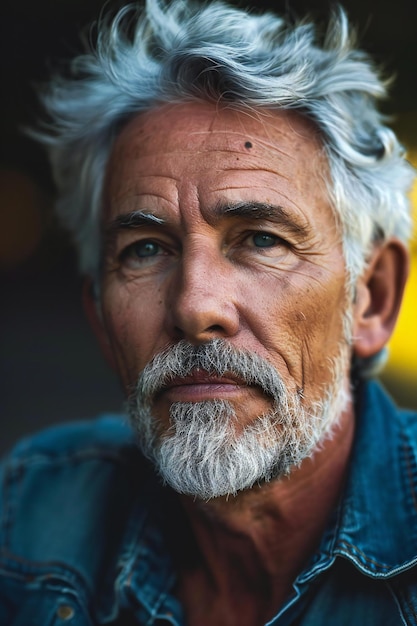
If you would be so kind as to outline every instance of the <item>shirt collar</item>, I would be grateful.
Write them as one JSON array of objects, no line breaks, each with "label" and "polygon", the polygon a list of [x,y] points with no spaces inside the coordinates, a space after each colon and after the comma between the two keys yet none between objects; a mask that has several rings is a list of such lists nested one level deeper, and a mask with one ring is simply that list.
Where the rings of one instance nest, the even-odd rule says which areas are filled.
[{"label": "shirt collar", "polygon": [[172,546],[169,537],[173,535],[182,518],[178,500],[171,490],[162,486],[150,466],[144,466],[145,476],[132,513],[128,521],[116,568],[107,579],[108,583],[106,591],[99,596],[95,612],[98,623],[105,624],[115,621],[121,609],[133,610],[140,623],[151,624],[160,616],[175,624],[181,621],[181,606],[172,593],[176,580],[176,576],[172,556],[175,551]]},{"label": "shirt collar", "polygon": [[346,488],[338,512],[337,530],[330,551],[348,559],[363,573],[376,578],[386,578],[412,567],[417,561],[417,456],[416,433],[411,431],[411,421],[405,412],[399,412],[389,397],[376,382],[368,382],[363,385],[358,394],[356,433]]},{"label": "shirt collar", "polygon": [[[334,518],[323,536],[321,548],[295,583],[302,587],[320,572],[329,567],[338,556],[348,559],[363,573],[374,578],[387,578],[412,567],[417,561],[417,437],[413,436],[406,414],[400,414],[388,396],[376,382],[368,382],[358,390],[356,433],[346,486]],[[172,546],[167,545],[160,525],[177,524],[182,518],[175,495],[160,486],[154,477],[149,476],[145,497],[142,492],[139,512],[134,515],[127,538],[125,553],[131,555],[125,559],[118,579],[119,601],[123,603],[127,597],[134,598],[146,615],[145,623],[151,623],[157,615],[180,614],[181,609],[171,594],[176,579],[170,555]]]}]

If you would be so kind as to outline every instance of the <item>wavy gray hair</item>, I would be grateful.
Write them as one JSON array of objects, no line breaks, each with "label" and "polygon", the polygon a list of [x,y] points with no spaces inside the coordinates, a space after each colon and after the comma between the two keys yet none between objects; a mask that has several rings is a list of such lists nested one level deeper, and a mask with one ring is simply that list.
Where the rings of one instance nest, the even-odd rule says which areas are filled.
[{"label": "wavy gray hair", "polygon": [[410,236],[411,220],[407,193],[414,175],[393,132],[386,125],[376,106],[378,100],[386,95],[386,86],[365,53],[357,50],[342,8],[332,16],[325,36],[320,40],[313,25],[305,22],[292,24],[272,14],[254,15],[218,2],[203,6],[194,5],[187,0],[174,0],[167,5],[163,0],[148,0],[142,13],[132,5],[120,10],[114,18],[100,20],[95,48],[73,60],[71,79],[56,78],[44,95],[44,103],[52,121],[36,134],[48,146],[58,193],[57,209],[62,221],[73,234],[79,253],[81,270],[97,279],[99,274],[100,240],[99,218],[106,165],[114,140],[122,125],[134,115],[162,103],[195,100],[223,101],[240,108],[294,109],[314,121],[321,134],[330,167],[329,193],[341,227],[346,263],[351,285],[363,269],[373,241],[395,236],[404,241]]}]

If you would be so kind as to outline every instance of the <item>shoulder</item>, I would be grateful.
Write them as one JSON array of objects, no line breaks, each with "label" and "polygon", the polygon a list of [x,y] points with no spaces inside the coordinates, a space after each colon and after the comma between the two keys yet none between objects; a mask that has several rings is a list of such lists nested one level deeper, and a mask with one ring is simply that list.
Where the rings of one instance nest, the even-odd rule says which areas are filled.
[{"label": "shoulder", "polygon": [[[53,427],[19,442],[3,462],[0,473],[0,623],[9,623],[10,616],[20,615],[17,621],[22,624],[49,623],[50,603],[72,605],[75,597],[80,601],[82,608],[98,602],[98,589],[103,596],[103,603],[115,603],[113,584],[120,571],[120,564],[127,555],[133,554],[139,531],[146,518],[147,510],[146,490],[154,489],[155,477],[138,450],[131,430],[124,416],[112,415],[93,420]],[[32,595],[39,603],[35,619],[31,610]]]},{"label": "shoulder", "polygon": [[413,410],[400,408],[396,404],[385,388],[378,381],[368,381],[363,388],[360,400],[360,414],[365,416],[380,417],[384,420],[400,428],[400,430],[409,431],[413,432],[417,435],[417,412]]},{"label": "shoulder", "polygon": [[[379,464],[384,463],[391,467],[391,473],[387,480],[393,485],[393,466],[395,465],[398,469],[399,476],[410,476],[411,467],[416,468],[416,478],[417,476],[417,413],[412,410],[399,408],[384,388],[376,381],[368,381],[362,388],[359,403],[356,444],[359,449],[369,457],[371,449],[373,456],[373,462]],[[376,444],[371,446],[369,442],[373,442]]]},{"label": "shoulder", "polygon": [[7,458],[5,462],[29,462],[37,457],[43,457],[58,461],[68,455],[76,454],[82,451],[115,451],[121,447],[132,444],[133,434],[125,416],[121,414],[107,414],[94,419],[61,424],[50,427],[18,442]]},{"label": "shoulder", "polygon": [[[130,465],[143,462],[135,444],[134,435],[124,416],[112,414],[89,420],[64,424],[48,428],[17,443],[10,453],[3,461],[1,467],[1,490],[0,511],[4,508],[5,498],[28,496],[24,488],[36,484],[37,490],[46,491],[60,486],[68,495],[77,485],[74,478],[88,477],[100,468],[100,476],[104,478],[106,466],[111,473],[129,471]],[[96,479],[91,486],[96,485],[100,482]]]},{"label": "shoulder", "polygon": [[49,485],[53,487],[56,483],[63,483],[80,474],[88,475],[88,467],[107,464],[122,467],[137,458],[134,436],[124,417],[120,415],[107,415],[96,419],[64,424],[48,428],[34,435],[20,440],[1,464],[0,511],[4,508],[5,498],[17,497],[22,494],[25,485],[36,481],[38,489],[46,489]]},{"label": "shoulder", "polygon": [[[1,468],[0,507],[0,552],[35,562],[55,559],[68,560],[70,555],[65,554],[76,546],[91,553],[91,538],[95,537],[98,543],[107,542],[109,534],[119,533],[124,521],[128,519],[137,496],[148,472],[147,465],[137,449],[132,431],[123,416],[111,415],[92,420],[50,428],[19,443],[4,461]],[[105,533],[103,519],[107,519]]]}]

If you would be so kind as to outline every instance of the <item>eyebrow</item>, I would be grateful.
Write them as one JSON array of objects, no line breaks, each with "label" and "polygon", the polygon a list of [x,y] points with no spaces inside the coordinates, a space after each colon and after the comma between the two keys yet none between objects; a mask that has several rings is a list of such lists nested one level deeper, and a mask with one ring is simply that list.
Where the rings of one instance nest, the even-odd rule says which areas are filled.
[{"label": "eyebrow", "polygon": [[300,223],[296,218],[280,205],[276,205],[255,201],[242,201],[234,203],[225,203],[219,202],[215,208],[215,212],[219,218],[224,217],[243,217],[255,220],[269,220],[279,224],[285,227],[286,231],[297,236],[307,237],[310,232],[308,225]]},{"label": "eyebrow", "polygon": [[118,232],[121,230],[135,229],[145,225],[154,224],[162,225],[165,221],[165,220],[155,215],[149,211],[137,210],[126,213],[120,214],[108,224],[104,227],[103,231],[105,244],[108,245],[114,242]]},{"label": "eyebrow", "polygon": [[106,232],[116,231],[122,229],[138,228],[140,226],[152,223],[162,224],[166,221],[148,211],[136,210],[128,213],[120,214],[106,226]]},{"label": "eyebrow", "polygon": [[[226,203],[219,201],[214,208],[214,213],[217,219],[224,217],[229,218],[240,217],[249,218],[255,220],[270,220],[283,226],[287,232],[296,236],[308,237],[309,231],[308,226],[301,224],[281,206],[255,201],[241,201],[233,203]],[[156,224],[161,225],[165,223],[165,220],[155,215],[149,211],[136,210],[126,213],[120,214],[107,225],[104,230],[104,239],[106,244],[114,242],[118,232],[121,230],[135,229],[145,225]]]}]

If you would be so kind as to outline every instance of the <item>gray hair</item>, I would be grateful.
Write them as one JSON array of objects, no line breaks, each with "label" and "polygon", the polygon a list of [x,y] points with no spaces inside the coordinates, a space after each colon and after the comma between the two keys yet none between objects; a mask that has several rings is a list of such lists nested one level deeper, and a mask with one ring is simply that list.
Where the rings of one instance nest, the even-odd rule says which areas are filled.
[{"label": "gray hair", "polygon": [[411,218],[407,193],[414,175],[393,132],[385,126],[383,116],[376,110],[377,101],[386,95],[386,86],[365,53],[357,50],[344,12],[340,8],[331,18],[326,34],[321,39],[312,24],[305,22],[292,24],[272,14],[254,15],[218,2],[202,6],[194,5],[187,0],[174,0],[167,6],[163,0],[147,0],[142,14],[132,4],[119,11],[114,19],[102,19],[98,25],[97,43],[91,51],[76,58],[72,65],[73,78],[55,78],[43,98],[51,122],[36,134],[48,147],[58,192],[57,209],[62,221],[72,233],[78,248],[81,270],[97,279],[99,272],[100,242],[100,215],[104,176],[112,145],[122,125],[137,113],[165,103],[204,100],[227,103],[238,108],[293,109],[312,120],[320,132],[330,168],[329,194],[341,227],[346,265],[351,284],[362,271],[373,243],[394,236],[406,242],[411,232]]}]

